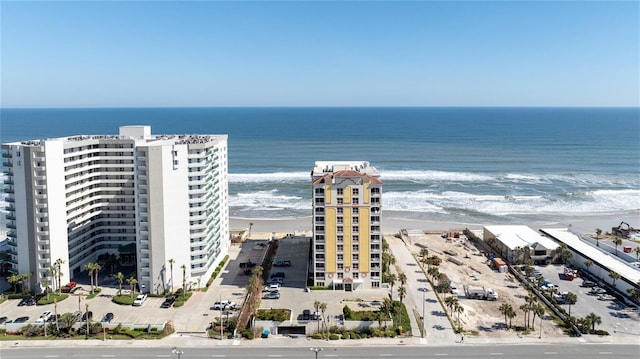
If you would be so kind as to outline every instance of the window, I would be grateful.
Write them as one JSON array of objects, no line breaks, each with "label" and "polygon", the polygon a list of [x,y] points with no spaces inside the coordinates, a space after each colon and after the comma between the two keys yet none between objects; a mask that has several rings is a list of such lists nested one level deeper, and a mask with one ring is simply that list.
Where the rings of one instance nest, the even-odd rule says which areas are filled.
[{"label": "window", "polygon": [[352,198],[352,204],[359,204],[359,199],[357,198]]},{"label": "window", "polygon": [[342,235],[338,235],[337,238],[337,242],[341,243],[342,242],[344,241],[344,236]]},{"label": "window", "polygon": [[337,259],[338,261],[342,261],[344,260],[343,255],[344,254],[337,254]]},{"label": "window", "polygon": [[344,246],[342,244],[338,244],[340,245],[337,245],[336,249],[339,253],[340,252],[344,251]]},{"label": "window", "polygon": [[343,188],[337,188],[337,195],[343,195]]},{"label": "window", "polygon": [[359,254],[353,254],[352,256],[352,260],[354,261],[358,261],[359,259]]},{"label": "window", "polygon": [[342,233],[343,231],[343,226],[337,226],[337,231],[338,233]]},{"label": "window", "polygon": [[352,242],[359,242],[359,236],[357,235],[353,235],[352,238]]},{"label": "window", "polygon": [[324,226],[316,226],[315,229],[317,231],[324,231]]},{"label": "window", "polygon": [[337,266],[337,270],[343,270],[344,268],[344,264],[342,263],[338,263]]},{"label": "window", "polygon": [[352,232],[357,233],[359,232],[359,226],[352,226]]},{"label": "window", "polygon": [[344,274],[342,273],[337,273],[337,277],[338,279],[342,279],[344,276]]},{"label": "window", "polygon": [[354,270],[358,270],[359,268],[359,263],[353,263],[352,265],[352,269]]},{"label": "window", "polygon": [[341,208],[337,208],[337,214],[343,214],[343,210],[345,209]]},{"label": "window", "polygon": [[337,198],[337,204],[343,204],[343,199],[341,198]]},{"label": "window", "polygon": [[359,250],[359,245],[352,245],[352,249],[354,252],[358,252]]},{"label": "window", "polygon": [[359,214],[359,208],[355,207],[357,208],[353,208],[352,211],[353,214]]},{"label": "window", "polygon": [[354,196],[358,196],[359,194],[359,190],[358,188],[354,188],[353,190],[352,188],[352,195]]},{"label": "window", "polygon": [[323,245],[316,245],[315,247],[316,251],[323,251],[325,250],[325,246]]},{"label": "window", "polygon": [[356,224],[359,223],[359,217],[355,216],[353,217],[352,218],[352,223]]},{"label": "window", "polygon": [[353,271],[352,276],[354,279],[358,279],[359,278],[359,274],[358,272],[354,272]]},{"label": "window", "polygon": [[[379,288],[380,286],[380,282],[374,281],[376,282],[372,282],[371,284],[373,288]],[[372,275],[373,277],[373,272]]]},{"label": "window", "polygon": [[337,223],[343,223],[343,219],[344,221],[343,217],[337,217]]},{"label": "window", "polygon": [[324,189],[322,188],[316,188],[315,190],[315,194],[318,195],[323,195],[324,193]]}]

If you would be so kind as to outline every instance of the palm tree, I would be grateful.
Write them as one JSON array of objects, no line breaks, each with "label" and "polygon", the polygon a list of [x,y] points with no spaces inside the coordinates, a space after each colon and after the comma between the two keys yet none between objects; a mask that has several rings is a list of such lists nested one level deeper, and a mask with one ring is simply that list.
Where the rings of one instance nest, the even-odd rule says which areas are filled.
[{"label": "palm tree", "polygon": [[464,312],[464,308],[460,303],[456,303],[454,307],[454,311],[457,315],[457,324],[459,328],[460,326],[460,314]]},{"label": "palm tree", "polygon": [[509,328],[513,327],[512,326],[512,319],[516,317],[517,314],[513,308],[509,308],[509,312],[508,310],[507,315],[509,318]]},{"label": "palm tree", "polygon": [[588,319],[592,326],[592,331],[595,331],[595,326],[601,324],[602,322],[601,317],[596,314],[592,312],[592,313],[589,314],[584,318]]},{"label": "palm tree", "polygon": [[429,250],[426,248],[422,248],[420,251],[420,257],[425,258],[423,257],[428,257],[429,253]]},{"label": "palm tree", "polygon": [[401,305],[403,301],[403,300],[406,295],[407,291],[403,284],[398,289],[398,294]]},{"label": "palm tree", "polygon": [[47,274],[51,280],[51,285],[54,290],[56,289],[56,280],[57,276],[56,267],[54,266],[50,266],[47,271]]},{"label": "palm tree", "polygon": [[186,270],[187,268],[185,264],[184,263],[181,267],[183,275],[183,281],[182,290],[183,298],[184,298],[186,290]]},{"label": "palm tree", "polygon": [[45,287],[45,292],[47,297],[47,301],[49,301],[50,297],[50,280],[46,279],[44,281],[43,279],[43,284]]},{"label": "palm tree", "polygon": [[530,310],[530,305],[528,304],[523,304],[518,308],[524,311],[524,324],[526,330],[528,327],[528,314]]},{"label": "palm tree", "polygon": [[96,263],[95,263],[90,262],[85,264],[85,268],[87,269],[89,278],[90,278],[90,292],[93,293],[94,283],[94,278],[93,276],[95,268]]},{"label": "palm tree", "polygon": [[590,271],[590,267],[594,264],[592,260],[590,259],[586,259],[588,260],[585,260],[584,264],[587,269],[588,273]]},{"label": "palm tree", "polygon": [[127,279],[127,282],[130,286],[131,298],[135,297],[134,296],[135,290],[135,286],[138,282],[136,278],[132,276]]},{"label": "palm tree", "polygon": [[628,294],[629,292],[630,298],[631,300],[637,303],[640,302],[640,280],[636,285],[636,286],[627,289]]},{"label": "palm tree", "polygon": [[17,284],[21,282],[22,280],[20,275],[13,273],[7,278],[8,283],[14,286],[14,292],[16,293],[18,292],[17,288]]},{"label": "palm tree", "polygon": [[595,232],[596,234],[596,239],[597,245],[599,248],[599,237],[602,233],[602,230],[600,228],[596,228]]},{"label": "palm tree", "polygon": [[61,278],[63,273],[62,272],[62,264],[66,262],[63,259],[59,258],[55,261],[55,262],[57,278],[57,287],[59,292],[61,289]]},{"label": "palm tree", "polygon": [[403,272],[402,272],[398,274],[398,279],[403,286],[405,285],[407,281],[407,277],[405,273]]},{"label": "palm tree", "polygon": [[577,303],[577,299],[578,299],[577,295],[571,292],[568,292],[565,297],[564,299],[565,299],[566,304],[568,304],[568,315],[571,316],[571,305],[573,305]]},{"label": "palm tree", "polygon": [[325,302],[321,303],[320,303],[319,307],[322,317],[323,326],[325,324],[324,320],[325,316],[325,314],[327,307],[327,303],[323,303]]},{"label": "palm tree", "polygon": [[614,271],[613,271],[609,273],[609,276],[613,281],[612,285],[615,287],[615,281],[621,278],[621,275]]},{"label": "palm tree", "polygon": [[540,325],[542,325],[542,321],[545,310],[544,311],[544,306],[541,304],[537,304],[533,310],[534,316],[532,323],[532,330],[534,330],[535,315],[539,315],[538,316],[540,319]]},{"label": "palm tree", "polygon": [[30,272],[26,272],[28,273],[23,274],[23,283],[26,282],[26,287],[28,292],[31,292],[31,283],[30,279],[32,275],[32,273]]},{"label": "palm tree", "polygon": [[613,243],[615,244],[615,252],[616,256],[618,255],[617,248],[617,247],[623,243],[622,239],[617,237],[613,239]]},{"label": "palm tree", "polygon": [[393,288],[397,279],[397,277],[396,275],[392,273],[387,278],[390,285],[390,296],[392,300],[393,291]]},{"label": "palm tree", "polygon": [[453,309],[455,306],[459,301],[457,297],[451,296],[449,296],[445,298],[444,303],[445,301],[445,306],[448,308],[451,313],[453,313]]},{"label": "palm tree", "polygon": [[98,284],[99,274],[102,267],[102,266],[97,263],[95,263],[94,269],[95,279],[94,284],[95,282],[96,290],[98,286]]},{"label": "palm tree", "polygon": [[115,276],[118,282],[119,286],[118,296],[119,295],[121,295],[123,280],[124,280],[124,276],[122,272],[117,272]]},{"label": "palm tree", "polygon": [[505,329],[507,326],[507,318],[510,311],[513,311],[511,304],[507,303],[502,303],[499,308],[500,312],[504,315],[505,319]]},{"label": "palm tree", "polygon": [[171,285],[170,292],[174,293],[173,292],[174,288],[173,275],[173,265],[175,262],[175,260],[173,259],[169,259],[168,261],[170,265]]}]

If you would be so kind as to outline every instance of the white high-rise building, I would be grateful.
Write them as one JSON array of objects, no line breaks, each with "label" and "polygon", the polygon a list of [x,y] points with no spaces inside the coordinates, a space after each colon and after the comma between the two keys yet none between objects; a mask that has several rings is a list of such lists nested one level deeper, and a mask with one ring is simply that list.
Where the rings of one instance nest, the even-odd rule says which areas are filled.
[{"label": "white high-rise building", "polygon": [[[30,284],[34,290],[42,290],[48,282],[55,288],[84,270],[86,263],[99,261],[114,253],[123,265],[136,269],[139,288],[145,292],[160,293],[181,288],[184,280],[191,287],[204,286],[217,265],[227,253],[230,244],[228,214],[227,135],[152,135],[150,126],[122,126],[119,135],[77,136],[2,144],[3,163],[5,168],[8,206],[7,226],[11,272],[30,275]],[[52,272],[62,273],[60,283],[51,276]]]}]

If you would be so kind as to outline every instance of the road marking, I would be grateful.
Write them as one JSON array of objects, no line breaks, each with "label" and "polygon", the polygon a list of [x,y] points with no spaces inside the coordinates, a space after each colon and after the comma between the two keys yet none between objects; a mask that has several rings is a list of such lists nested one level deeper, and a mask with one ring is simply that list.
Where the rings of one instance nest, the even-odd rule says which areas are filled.
[{"label": "road marking", "polygon": [[557,352],[544,352],[545,355],[553,355],[558,354]]},{"label": "road marking", "polygon": [[436,353],[435,356],[448,356],[448,353]]}]

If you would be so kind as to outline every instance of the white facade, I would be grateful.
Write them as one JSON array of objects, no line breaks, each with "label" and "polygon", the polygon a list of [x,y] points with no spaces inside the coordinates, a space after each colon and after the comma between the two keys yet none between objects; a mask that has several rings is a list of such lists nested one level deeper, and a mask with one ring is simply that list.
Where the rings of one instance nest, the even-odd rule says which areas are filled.
[{"label": "white facade", "polygon": [[49,268],[61,259],[61,286],[85,268],[84,264],[97,261],[100,254],[117,254],[121,247],[135,245],[135,257],[130,259],[132,265],[137,264],[137,278],[140,289],[146,292],[159,292],[179,289],[185,281],[188,286],[204,285],[215,267],[223,258],[229,247],[227,164],[227,135],[151,135],[150,126],[123,126],[119,135],[99,136],[78,136],[2,144],[3,161],[8,179],[8,232],[12,271],[18,273],[32,273],[31,283],[42,289],[45,281],[52,281]]}]

